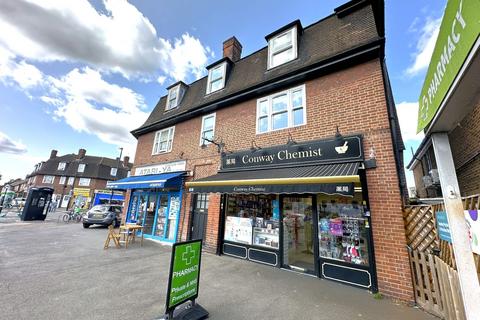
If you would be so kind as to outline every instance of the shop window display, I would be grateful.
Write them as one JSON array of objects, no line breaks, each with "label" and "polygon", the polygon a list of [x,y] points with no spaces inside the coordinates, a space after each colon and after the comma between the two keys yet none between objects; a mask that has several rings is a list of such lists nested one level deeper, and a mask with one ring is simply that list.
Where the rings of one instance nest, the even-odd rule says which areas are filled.
[{"label": "shop window display", "polygon": [[225,227],[224,240],[234,242],[268,248],[275,249],[279,249],[279,215],[278,198],[274,195],[228,195],[227,205]]},{"label": "shop window display", "polygon": [[319,255],[323,258],[338,260],[349,263],[360,265],[368,265],[368,243],[367,239],[370,226],[363,201],[358,194],[355,198],[341,197],[327,197],[319,195],[317,199],[318,209]]}]

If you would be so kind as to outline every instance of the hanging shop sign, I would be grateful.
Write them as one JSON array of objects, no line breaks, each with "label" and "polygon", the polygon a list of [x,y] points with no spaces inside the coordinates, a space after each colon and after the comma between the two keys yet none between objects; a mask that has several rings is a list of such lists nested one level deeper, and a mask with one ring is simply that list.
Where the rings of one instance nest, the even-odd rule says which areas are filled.
[{"label": "hanging shop sign", "polygon": [[438,211],[437,213],[436,211],[436,216],[437,228],[439,236],[440,239],[446,241],[450,243],[452,243],[451,235],[447,217],[447,213],[444,211]]},{"label": "hanging shop sign", "polygon": [[306,165],[363,161],[364,157],[362,143],[362,136],[357,135],[353,136],[348,136],[337,139],[333,138],[329,139],[312,141],[304,143],[296,143],[252,150],[247,150],[229,154],[222,155],[222,171],[245,169],[252,170],[250,169],[275,167],[295,165]]},{"label": "hanging shop sign", "polygon": [[170,266],[170,270],[167,293],[166,306],[166,313],[172,315],[175,308],[180,305],[189,300],[193,302],[198,297],[198,293],[200,276],[201,257],[202,247],[202,239],[183,242],[173,244]]},{"label": "hanging shop sign", "polygon": [[177,161],[165,163],[161,163],[152,165],[137,167],[135,169],[135,176],[139,176],[155,174],[160,174],[165,173],[185,171],[186,169],[186,161],[184,160],[180,160],[182,161]]},{"label": "hanging shop sign", "polygon": [[480,228],[479,211],[477,210],[466,210],[464,211],[467,224],[467,226],[469,231],[469,235],[471,246],[472,252],[478,254],[480,254]]},{"label": "hanging shop sign", "polygon": [[477,18],[480,11],[480,2],[477,0],[449,0],[446,8],[428,70],[422,90],[419,99],[419,107],[417,132],[421,131],[431,122],[465,61],[470,51],[480,34],[480,19]]}]

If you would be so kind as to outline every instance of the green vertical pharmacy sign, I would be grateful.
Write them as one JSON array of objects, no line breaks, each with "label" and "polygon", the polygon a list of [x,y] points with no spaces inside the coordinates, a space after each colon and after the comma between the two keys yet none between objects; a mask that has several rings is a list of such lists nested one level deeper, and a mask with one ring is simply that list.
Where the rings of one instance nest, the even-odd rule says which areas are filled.
[{"label": "green vertical pharmacy sign", "polygon": [[170,266],[170,272],[168,285],[166,307],[167,313],[173,312],[174,309],[181,304],[189,300],[193,300],[198,297],[198,293],[201,261],[202,240],[191,240],[193,241],[182,242],[173,244],[171,261]]},{"label": "green vertical pharmacy sign", "polygon": [[443,19],[440,28],[439,33],[419,99],[419,108],[417,132],[419,132],[429,125],[434,117],[469,53],[480,34],[480,0],[448,0]]}]

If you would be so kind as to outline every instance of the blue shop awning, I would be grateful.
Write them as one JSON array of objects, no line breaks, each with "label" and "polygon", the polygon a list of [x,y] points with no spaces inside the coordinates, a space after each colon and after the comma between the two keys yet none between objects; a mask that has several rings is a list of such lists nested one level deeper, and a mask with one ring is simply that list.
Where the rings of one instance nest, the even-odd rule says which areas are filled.
[{"label": "blue shop awning", "polygon": [[152,175],[138,176],[133,176],[122,179],[115,181],[111,181],[107,182],[107,189],[119,189],[123,190],[132,189],[164,188],[175,187],[180,187],[182,182],[181,176],[183,176],[185,172],[177,172],[175,173],[169,173]]}]

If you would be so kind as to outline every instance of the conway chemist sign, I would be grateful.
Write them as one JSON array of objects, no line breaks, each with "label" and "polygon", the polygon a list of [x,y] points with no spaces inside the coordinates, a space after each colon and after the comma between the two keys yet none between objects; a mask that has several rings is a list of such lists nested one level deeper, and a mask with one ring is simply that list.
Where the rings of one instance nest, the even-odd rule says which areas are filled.
[{"label": "conway chemist sign", "polygon": [[229,154],[224,154],[222,158],[222,171],[248,169],[288,166],[295,165],[309,165],[363,161],[362,136],[356,135],[354,136],[347,136],[340,139],[331,139],[319,140],[302,143],[295,143],[279,146],[257,149],[259,150],[247,150]]},{"label": "conway chemist sign", "polygon": [[193,300],[197,298],[198,294],[200,272],[201,258],[202,240],[191,240],[193,241],[182,242],[173,244],[170,268],[170,273],[167,294],[166,308],[168,313],[172,312],[179,305],[189,300]]},{"label": "conway chemist sign", "polygon": [[480,33],[480,21],[479,17],[480,9],[480,0],[449,0],[444,15],[437,40],[419,100],[419,110],[417,131],[419,132],[425,128],[431,122],[435,115],[464,62]]}]

